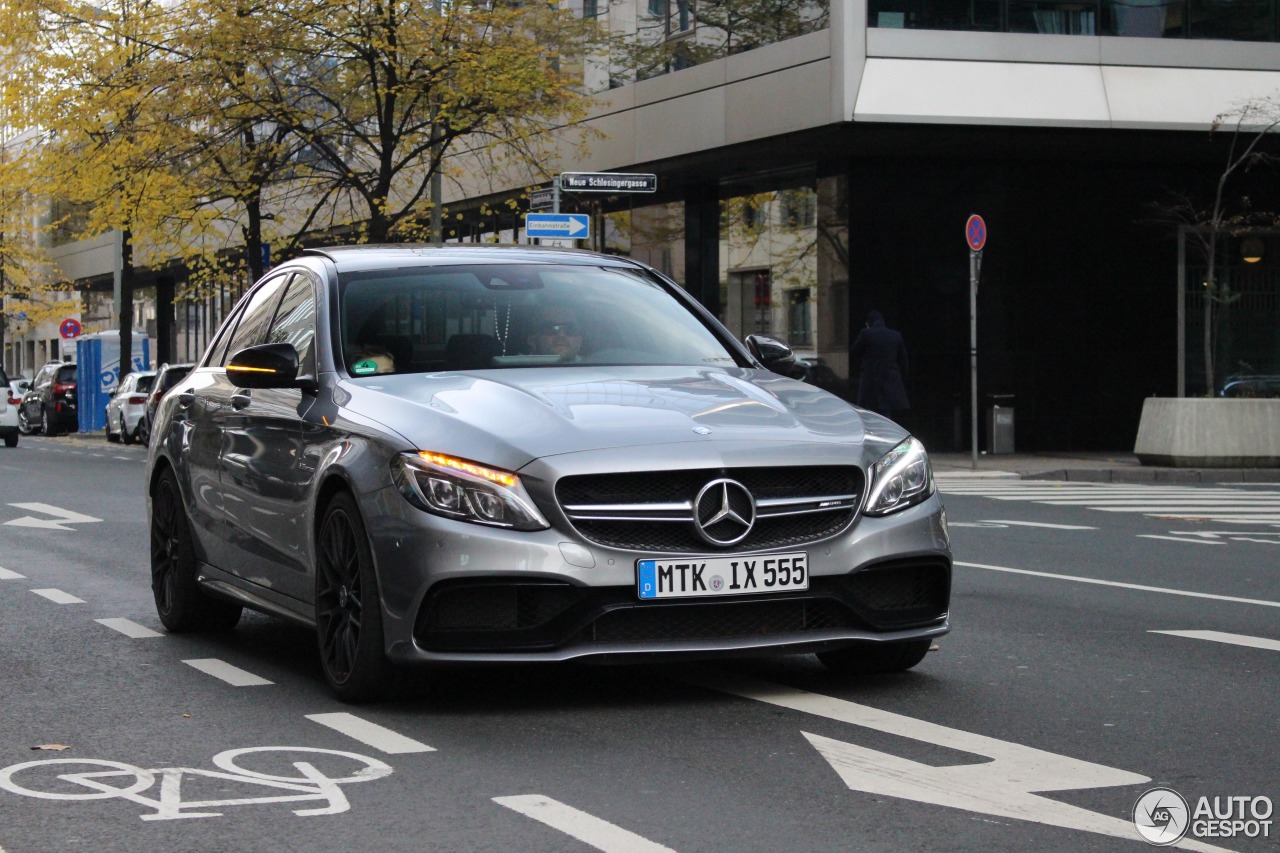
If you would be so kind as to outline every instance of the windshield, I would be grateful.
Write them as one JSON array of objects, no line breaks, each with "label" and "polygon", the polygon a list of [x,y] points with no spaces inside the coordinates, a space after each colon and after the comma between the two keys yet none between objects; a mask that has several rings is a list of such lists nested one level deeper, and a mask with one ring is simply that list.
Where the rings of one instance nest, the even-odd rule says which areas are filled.
[{"label": "windshield", "polygon": [[665,364],[735,366],[735,357],[701,320],[664,289],[661,283],[639,270],[580,266],[495,264],[349,273],[341,279],[341,348],[348,371],[353,375],[576,365],[644,365]]}]

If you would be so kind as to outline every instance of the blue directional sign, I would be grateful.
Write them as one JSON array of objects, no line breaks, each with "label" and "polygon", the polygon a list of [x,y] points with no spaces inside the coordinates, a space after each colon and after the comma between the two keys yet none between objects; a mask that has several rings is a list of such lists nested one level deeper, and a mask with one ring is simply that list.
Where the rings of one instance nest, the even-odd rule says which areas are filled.
[{"label": "blue directional sign", "polygon": [[550,213],[527,213],[525,224],[526,237],[534,238],[562,238],[585,239],[590,237],[590,218],[588,214]]}]

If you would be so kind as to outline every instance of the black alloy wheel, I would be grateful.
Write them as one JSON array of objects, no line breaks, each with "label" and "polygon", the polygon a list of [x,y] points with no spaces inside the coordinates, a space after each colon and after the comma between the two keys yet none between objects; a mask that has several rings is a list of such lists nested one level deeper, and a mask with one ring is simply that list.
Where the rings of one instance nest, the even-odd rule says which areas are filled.
[{"label": "black alloy wheel", "polygon": [[150,441],[150,432],[149,421],[145,413],[140,420],[137,429],[138,437],[142,444],[149,445]]},{"label": "black alloy wheel", "polygon": [[385,698],[393,691],[394,668],[385,655],[380,600],[368,538],[354,500],[348,493],[340,493],[327,505],[319,531],[316,550],[316,620],[318,644],[324,674],[335,696],[343,702],[364,702]]},{"label": "black alloy wheel", "polygon": [[150,531],[152,588],[158,615],[165,628],[174,633],[205,630],[227,630],[235,626],[241,617],[242,609],[239,605],[209,597],[199,587],[196,580],[196,562],[190,529],[177,481],[172,469],[165,469],[153,492]]},{"label": "black alloy wheel", "polygon": [[933,643],[930,639],[896,642],[865,642],[832,651],[818,653],[817,657],[831,671],[843,674],[879,674],[903,672],[912,668],[922,661]]}]

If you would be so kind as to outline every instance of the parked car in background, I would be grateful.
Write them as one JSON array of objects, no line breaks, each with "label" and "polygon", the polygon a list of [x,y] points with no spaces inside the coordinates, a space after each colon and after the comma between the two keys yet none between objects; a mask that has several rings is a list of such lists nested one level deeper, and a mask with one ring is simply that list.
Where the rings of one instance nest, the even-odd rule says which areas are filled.
[{"label": "parked car in background", "polygon": [[140,425],[144,416],[148,397],[156,375],[156,371],[136,371],[127,375],[122,383],[113,393],[106,406],[106,419],[105,430],[108,441],[121,441],[125,444],[132,444],[140,439]]},{"label": "parked car in background", "polygon": [[229,630],[247,607],[313,626],[324,676],[342,701],[374,699],[397,680],[396,666],[435,664],[674,658],[815,653],[828,669],[847,674],[905,671],[924,660],[933,639],[947,632],[952,560],[943,508],[924,446],[900,426],[790,377],[795,357],[786,344],[753,334],[740,342],[676,283],[637,261],[594,253],[471,246],[314,248],[276,268],[244,295],[196,369],[163,398],[154,419],[146,473],[152,589],[159,618],[169,631]]},{"label": "parked car in background", "polygon": [[25,380],[11,381],[0,367],[0,387],[5,387],[5,394],[0,397],[0,435],[6,447],[15,447],[18,443],[20,433],[18,415],[22,397],[19,386],[25,384]]},{"label": "parked car in background", "polygon": [[163,363],[156,371],[138,428],[138,437],[145,445],[150,443],[151,428],[157,407],[166,392],[183,379],[194,367],[194,363]]},{"label": "parked car in background", "polygon": [[54,362],[43,365],[31,381],[31,388],[24,397],[20,406],[19,419],[24,422],[26,431],[38,431],[44,435],[51,436],[68,430],[75,431],[78,427],[77,398],[77,365],[73,362]]},{"label": "parked car in background", "polygon": [[1227,378],[1220,393],[1221,397],[1266,398],[1280,398],[1280,375],[1232,375]]}]

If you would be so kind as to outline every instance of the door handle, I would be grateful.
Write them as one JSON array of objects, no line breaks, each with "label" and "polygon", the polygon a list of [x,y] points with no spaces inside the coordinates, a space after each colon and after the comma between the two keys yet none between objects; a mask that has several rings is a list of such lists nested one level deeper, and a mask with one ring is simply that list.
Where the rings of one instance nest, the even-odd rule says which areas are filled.
[{"label": "door handle", "polygon": [[178,394],[178,402],[182,408],[189,408],[194,401],[195,397],[193,390],[188,390]]},{"label": "door handle", "polygon": [[249,406],[252,401],[249,392],[245,392],[235,394],[231,397],[231,401],[233,409],[239,411]]}]

